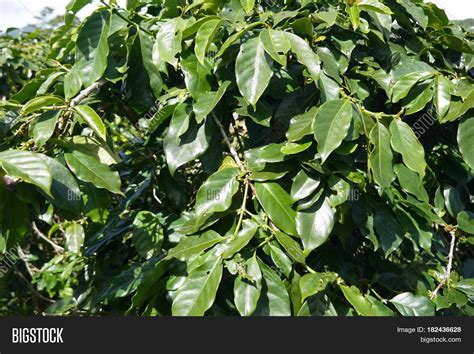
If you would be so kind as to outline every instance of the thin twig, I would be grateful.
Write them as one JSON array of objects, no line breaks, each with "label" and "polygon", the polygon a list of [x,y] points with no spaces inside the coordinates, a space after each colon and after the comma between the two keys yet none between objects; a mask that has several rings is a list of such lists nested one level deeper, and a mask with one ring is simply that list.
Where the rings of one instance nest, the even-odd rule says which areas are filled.
[{"label": "thin twig", "polygon": [[88,96],[94,91],[104,84],[105,84],[106,80],[101,79],[90,86],[81,91],[77,96],[70,101],[68,107],[72,107],[76,105],[81,101]]},{"label": "thin twig", "polygon": [[29,263],[28,262],[27,258],[22,249],[18,246],[17,248],[17,252],[19,257],[23,262],[27,271],[31,278],[33,278],[34,274],[34,272]]},{"label": "thin twig", "polygon": [[[234,159],[241,171],[245,172],[246,173],[248,172],[244,166],[238,154],[231,144],[229,139],[225,131],[224,127],[214,112],[212,112],[213,119],[217,126],[222,136],[224,141],[228,148],[230,153]],[[248,182],[250,187],[254,195],[256,195],[256,190],[253,184],[249,181]]]},{"label": "thin twig", "polygon": [[50,299],[45,297],[34,288],[31,284],[15,265],[13,265],[15,271],[20,277],[28,287],[33,293],[34,295],[38,297],[44,301],[51,303],[54,303],[54,300]]},{"label": "thin twig", "polygon": [[213,111],[212,115],[215,122],[218,127],[223,138],[225,143],[227,146],[232,156],[241,170],[246,172],[246,170],[240,158],[235,150],[232,146],[228,137],[222,124]]},{"label": "thin twig", "polygon": [[448,256],[448,263],[445,272],[441,281],[432,293],[431,292],[430,299],[432,300],[436,297],[441,288],[447,284],[450,278],[450,277],[454,255],[455,239],[456,241],[455,234],[455,230],[451,230],[450,233],[451,237],[450,248]]},{"label": "thin twig", "polygon": [[240,230],[241,224],[242,226],[243,217],[245,213],[246,209],[246,205],[248,193],[248,189],[250,184],[250,181],[246,180],[245,182],[244,195],[241,208],[239,211],[239,218],[235,231],[233,235],[233,239],[235,239],[237,236]]},{"label": "thin twig", "polygon": [[33,230],[36,235],[45,241],[53,247],[56,253],[62,253],[64,252],[64,248],[58,245],[51,240],[47,237],[39,230],[34,221],[32,221],[31,225]]}]

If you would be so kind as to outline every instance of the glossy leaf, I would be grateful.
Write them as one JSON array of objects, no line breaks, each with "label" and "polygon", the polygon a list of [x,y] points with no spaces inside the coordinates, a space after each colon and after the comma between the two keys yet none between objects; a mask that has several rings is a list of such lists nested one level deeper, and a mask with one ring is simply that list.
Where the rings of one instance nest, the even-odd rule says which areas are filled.
[{"label": "glossy leaf", "polygon": [[204,58],[211,42],[219,29],[222,22],[222,20],[218,19],[207,21],[201,25],[196,35],[194,51],[198,60],[201,64],[204,64]]},{"label": "glossy leaf", "polygon": [[178,290],[172,306],[172,314],[175,316],[203,316],[207,310],[211,307],[215,299],[217,290],[222,277],[223,266],[221,258],[209,255],[202,265],[190,272],[182,286]]},{"label": "glossy leaf", "polygon": [[242,226],[240,231],[236,235],[231,237],[227,243],[223,246],[222,251],[222,255],[223,259],[231,257],[238,252],[247,245],[256,233],[259,226],[257,223],[251,220],[243,220]]},{"label": "glossy leaf", "polygon": [[346,136],[352,120],[352,106],[351,101],[339,100],[325,102],[318,110],[312,126],[315,137],[318,143],[318,151],[321,155],[322,163],[324,163],[328,157],[341,143]]},{"label": "glossy leaf", "polygon": [[450,81],[446,77],[442,76],[437,76],[435,80],[435,91],[434,102],[439,118],[443,118],[448,112],[451,101],[451,90],[452,85]]},{"label": "glossy leaf", "polygon": [[56,124],[58,120],[60,115],[60,111],[50,110],[52,111],[47,111],[43,113],[39,116],[37,120],[34,124],[32,130],[33,138],[37,146],[41,147],[50,139],[53,134],[56,127]]},{"label": "glossy leaf", "polygon": [[404,316],[435,316],[435,303],[431,302],[429,298],[424,296],[414,295],[408,292],[397,295],[389,301],[397,308],[397,310]]},{"label": "glossy leaf", "polygon": [[80,31],[76,41],[77,53],[77,68],[80,74],[80,79],[84,87],[88,87],[101,78],[104,73],[107,66],[107,59],[109,52],[109,45],[107,40],[110,29],[110,13],[104,10],[92,14],[86,21]]},{"label": "glossy leaf", "polygon": [[218,171],[209,177],[207,181],[203,184],[197,193],[196,198],[196,203],[195,208],[198,220],[205,220],[215,213],[224,211],[228,209],[232,202],[232,198],[237,191],[239,186],[239,184],[236,178],[239,173],[239,169],[235,168],[229,168]]},{"label": "glossy leaf", "polygon": [[[258,260],[258,264],[260,267],[263,277],[264,288],[266,291],[262,295],[260,299],[262,303],[261,307],[264,307],[263,312],[271,316],[290,316],[291,312],[289,295],[284,284],[279,277],[277,273],[259,259]],[[263,295],[266,297],[262,299]]]},{"label": "glossy leaf", "polygon": [[474,138],[473,140],[474,132],[474,118],[467,118],[460,123],[458,128],[457,139],[461,153],[466,162],[473,171],[474,169]]},{"label": "glossy leaf", "polygon": [[178,245],[170,249],[167,255],[167,259],[175,258],[181,261],[184,261],[199,255],[204,251],[224,239],[219,234],[214,231],[210,230],[200,235],[186,236],[182,237]]},{"label": "glossy leaf", "polygon": [[163,242],[164,236],[162,225],[160,224],[158,216],[148,211],[142,211],[137,214],[134,220],[132,237],[133,243],[138,253],[143,257],[147,258],[160,250],[161,243]]},{"label": "glossy leaf", "polygon": [[66,246],[67,250],[73,253],[80,253],[84,240],[85,236],[84,231],[82,225],[75,222],[70,223],[65,229]]},{"label": "glossy leaf", "polygon": [[50,169],[47,163],[43,159],[41,154],[26,151],[14,150],[8,150],[0,152],[0,165],[3,169],[11,178],[20,179],[28,183],[34,184],[43,190],[47,195],[51,195],[51,190],[52,178]]},{"label": "glossy leaf", "polygon": [[217,105],[222,98],[226,91],[230,83],[231,82],[227,81],[220,85],[218,90],[214,92],[208,92],[200,96],[199,97],[196,102],[193,106],[193,110],[195,114],[195,118],[198,123],[201,123],[207,115],[209,115]]},{"label": "glossy leaf", "polygon": [[391,135],[388,129],[381,123],[377,122],[374,126],[370,133],[370,140],[374,147],[369,156],[369,160],[370,166],[375,182],[383,188],[387,188],[392,183],[395,178],[395,175],[393,171],[393,155],[390,144]]},{"label": "glossy leaf", "polygon": [[259,38],[254,38],[248,40],[242,44],[236,59],[235,72],[237,84],[240,92],[251,105],[255,105],[267,87],[273,74],[270,58],[267,57],[263,44]]},{"label": "glossy leaf", "polygon": [[106,140],[106,129],[104,124],[101,119],[98,115],[91,107],[83,105],[79,105],[74,107],[74,109],[84,120],[97,135],[99,137],[104,140]]},{"label": "glossy leaf", "polygon": [[339,286],[348,302],[352,305],[359,315],[364,316],[392,316],[393,312],[385,305],[381,302],[373,297],[369,295],[364,295],[360,293],[359,289],[353,286],[349,287],[341,284]]},{"label": "glossy leaf", "polygon": [[234,301],[238,311],[243,316],[250,316],[255,311],[262,288],[262,274],[255,256],[251,257],[245,263],[246,273],[246,277],[236,277],[234,284]]},{"label": "glossy leaf", "polygon": [[70,153],[63,155],[66,161],[68,166],[74,173],[79,180],[91,183],[98,188],[104,188],[114,193],[121,194],[120,188],[121,184],[120,178],[118,172],[111,171],[109,167],[101,163],[94,158],[77,151],[71,154]]},{"label": "glossy leaf", "polygon": [[322,203],[319,203],[307,210],[298,212],[296,216],[296,222],[298,233],[303,243],[305,253],[308,254],[313,250],[320,246],[325,242],[326,242],[333,228],[335,221],[335,210],[330,205],[328,200],[324,199]]},{"label": "glossy leaf", "polygon": [[416,136],[410,126],[409,126],[404,122],[398,119],[394,119],[390,125],[391,143],[393,150],[401,154],[404,162],[407,167],[416,172],[422,177],[425,175],[426,166],[424,149]]},{"label": "glossy leaf", "polygon": [[260,183],[255,183],[256,195],[259,202],[265,211],[270,217],[274,224],[283,231],[291,235],[297,235],[295,218],[296,216],[296,211],[291,208],[292,201],[288,193],[276,182]]},{"label": "glossy leaf", "polygon": [[299,282],[299,286],[301,293],[301,302],[304,302],[307,298],[325,290],[326,286],[330,283],[335,281],[337,277],[335,273],[309,273],[301,277]]}]

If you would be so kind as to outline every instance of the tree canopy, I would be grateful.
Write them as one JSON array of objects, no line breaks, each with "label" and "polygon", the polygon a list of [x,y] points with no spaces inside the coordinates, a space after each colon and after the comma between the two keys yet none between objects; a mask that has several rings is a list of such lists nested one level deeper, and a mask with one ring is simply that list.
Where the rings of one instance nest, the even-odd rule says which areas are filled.
[{"label": "tree canopy", "polygon": [[34,39],[34,51],[4,34],[0,36],[0,83],[0,249],[3,253],[0,310],[2,314],[111,314],[160,315],[381,316],[474,315],[474,208],[473,204],[474,138],[474,36],[470,29],[449,21],[444,11],[434,4],[416,0],[130,0],[123,9],[112,0],[104,2],[81,23],[75,16],[90,0],[72,0],[67,7],[63,25]]}]

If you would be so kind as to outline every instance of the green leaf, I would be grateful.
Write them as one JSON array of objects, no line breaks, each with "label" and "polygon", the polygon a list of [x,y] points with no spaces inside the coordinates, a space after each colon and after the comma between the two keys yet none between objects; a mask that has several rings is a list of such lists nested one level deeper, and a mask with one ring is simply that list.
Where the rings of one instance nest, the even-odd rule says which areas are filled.
[{"label": "green leaf", "polygon": [[463,211],[465,209],[465,205],[462,201],[460,195],[458,191],[455,187],[448,185],[447,185],[443,187],[443,194],[447,211],[448,211],[451,216],[455,217],[457,216],[459,212]]},{"label": "green leaf", "polygon": [[397,2],[403,6],[406,10],[407,14],[408,14],[417,22],[421,25],[424,30],[428,25],[428,17],[425,13],[422,7],[418,4],[417,3],[410,0],[398,0]]},{"label": "green leaf", "polygon": [[289,143],[281,147],[281,152],[286,155],[295,155],[300,153],[306,150],[312,145],[312,141],[309,141],[305,143]]},{"label": "green leaf", "polygon": [[148,211],[140,211],[135,217],[133,224],[132,241],[137,251],[142,257],[147,258],[160,251],[160,248],[164,238],[163,228],[159,220],[158,216]]},{"label": "green leaf", "polygon": [[379,207],[375,212],[374,222],[374,226],[375,230],[380,242],[382,249],[385,253],[385,257],[387,257],[399,247],[403,240],[405,232],[400,225],[395,217],[391,209],[387,207]]},{"label": "green leaf", "polygon": [[182,34],[182,38],[185,39],[191,36],[196,34],[203,24],[209,21],[220,19],[219,16],[216,16],[210,15],[205,17],[201,18],[194,22],[190,25],[187,22],[187,27],[183,30]]},{"label": "green leaf", "polygon": [[470,234],[474,234],[474,217],[472,213],[469,213],[465,211],[464,211],[457,213],[457,219],[458,227],[462,230]]},{"label": "green leaf", "polygon": [[315,179],[309,176],[304,170],[300,170],[293,180],[293,184],[292,184],[290,193],[291,197],[293,203],[305,198],[312,194],[320,185],[320,179]]},{"label": "green leaf", "polygon": [[79,180],[92,183],[95,187],[106,189],[113,193],[122,194],[120,190],[121,181],[118,172],[111,171],[109,167],[101,163],[94,158],[81,152],[76,151],[73,153],[68,153],[64,155],[66,161],[69,168],[72,170]]},{"label": "green leaf", "polygon": [[218,90],[214,92],[208,92],[200,95],[193,106],[193,110],[195,114],[195,118],[198,123],[201,123],[208,114],[210,114],[220,101],[225,93],[231,81],[227,81],[220,85]]},{"label": "green leaf", "polygon": [[449,111],[446,116],[439,120],[443,123],[453,121],[463,116],[466,112],[474,107],[474,90],[471,90],[469,94],[462,103],[459,101],[452,101],[450,107]]},{"label": "green leaf", "polygon": [[458,128],[457,137],[458,145],[464,160],[473,171],[474,169],[474,118],[467,118],[462,120]]},{"label": "green leaf", "polygon": [[374,181],[383,188],[388,188],[395,178],[395,175],[393,169],[393,154],[390,145],[390,140],[391,136],[389,130],[384,125],[379,122],[377,122],[372,129],[370,133],[370,140],[374,147],[369,156],[369,162]]},{"label": "green leaf", "polygon": [[464,279],[457,282],[453,284],[453,287],[459,290],[467,295],[470,299],[474,299],[474,278],[470,278],[468,279]]},{"label": "green leaf", "polygon": [[434,104],[436,108],[438,115],[438,119],[442,119],[447,113],[449,109],[451,102],[451,96],[452,84],[450,80],[440,74],[435,80],[435,85]]},{"label": "green leaf", "polygon": [[79,105],[74,107],[74,109],[84,120],[89,126],[101,139],[106,140],[106,129],[104,124],[101,119],[97,114],[91,107],[83,105]]},{"label": "green leaf", "polygon": [[0,165],[6,173],[6,174],[15,179],[20,179],[28,183],[34,184],[43,190],[47,195],[51,196],[51,192],[52,178],[50,169],[47,163],[42,158],[44,155],[27,151],[13,150],[8,150],[0,152]]},{"label": "green leaf", "polygon": [[66,10],[76,13],[85,6],[89,3],[89,0],[72,0],[67,4],[66,9]]},{"label": "green leaf", "polygon": [[148,129],[147,133],[150,135],[164,123],[169,117],[173,115],[174,111],[175,111],[176,105],[169,105],[165,106],[159,110],[151,117],[148,125]]},{"label": "green leaf", "polygon": [[360,25],[360,9],[357,4],[353,4],[355,5],[349,6],[347,7],[347,11],[349,15],[352,26],[352,27],[355,31]]},{"label": "green leaf", "polygon": [[269,29],[265,29],[260,32],[259,37],[266,51],[272,58],[274,60],[283,66],[286,66],[286,56],[287,52],[291,49],[291,44],[286,35],[286,32]]},{"label": "green leaf", "polygon": [[409,125],[399,119],[395,119],[390,123],[391,143],[393,150],[401,154],[405,165],[413,171],[418,173],[422,178],[425,174],[426,165],[424,148],[418,140],[415,134]]},{"label": "green leaf", "polygon": [[345,297],[354,308],[360,316],[393,316],[393,311],[381,302],[369,295],[362,295],[358,288],[354,286],[349,287],[345,285],[341,284],[339,286],[343,293]]},{"label": "green leaf", "polygon": [[352,105],[350,101],[344,100],[333,100],[324,103],[319,109],[313,122],[312,128],[316,139],[318,143],[318,151],[321,156],[322,163],[324,163],[332,151],[333,151],[340,146],[343,140],[347,135],[352,119]]},{"label": "green leaf", "polygon": [[239,183],[236,178],[241,171],[237,168],[228,168],[216,172],[208,178],[206,182],[204,182],[198,191],[196,197],[196,202],[195,206],[196,216],[199,221],[195,222],[199,225],[215,213],[225,211],[231,206],[233,197],[237,192],[239,187]]},{"label": "green leaf", "polygon": [[148,34],[147,34],[141,30],[138,30],[138,34],[140,42],[141,53],[142,61],[149,78],[149,83],[152,91],[157,99],[161,95],[163,85],[163,81],[160,74],[160,69],[158,65],[153,61],[153,42]]},{"label": "green leaf", "polygon": [[298,36],[292,33],[286,32],[287,37],[290,42],[292,52],[296,55],[299,62],[306,67],[311,76],[315,82],[319,79],[319,75],[321,70],[320,64],[320,60],[318,56],[312,49],[309,44],[305,40]]},{"label": "green leaf", "polygon": [[321,245],[326,242],[334,226],[335,220],[335,209],[331,207],[327,198],[326,198],[321,202],[306,210],[298,212],[296,216],[296,224],[299,235],[303,243],[305,252],[307,254]]},{"label": "green leaf", "polygon": [[160,23],[158,33],[157,31],[156,39],[153,50],[153,55],[159,60],[170,64],[176,68],[178,61],[176,55],[181,52],[182,32],[184,28],[184,22],[182,18],[178,17]]},{"label": "green leaf", "polygon": [[107,59],[109,52],[109,47],[107,39],[109,34],[110,26],[110,12],[106,10],[95,12],[85,20],[85,22],[79,32],[76,43],[77,50],[76,57],[76,65],[81,77],[81,81],[86,88],[91,85],[102,77],[107,66]]},{"label": "green leaf", "polygon": [[282,246],[291,258],[295,261],[301,264],[305,264],[305,255],[301,249],[300,244],[291,237],[281,232],[277,231],[275,234],[276,238],[281,246]]},{"label": "green leaf", "polygon": [[[411,213],[406,211],[401,207],[397,205],[395,212],[397,219],[400,223],[404,230],[408,233],[407,237],[412,237],[414,242],[419,245],[428,252],[431,252],[431,249],[433,234],[432,230],[421,224],[411,215]],[[417,248],[415,245],[415,250]]]},{"label": "green leaf", "polygon": [[427,297],[418,295],[414,295],[409,292],[405,292],[394,297],[390,301],[397,309],[403,316],[435,316],[435,304]]},{"label": "green leaf", "polygon": [[414,195],[421,201],[429,202],[429,197],[427,192],[423,186],[422,180],[420,176],[416,172],[412,171],[406,167],[402,164],[396,164],[394,170],[397,176],[401,186],[403,190]]},{"label": "green leaf", "polygon": [[253,9],[255,5],[255,0],[240,0],[240,2],[243,8],[248,15]]},{"label": "green leaf", "polygon": [[205,65],[200,64],[195,55],[189,55],[181,60],[181,68],[184,75],[184,79],[187,89],[193,98],[197,99],[204,93],[210,90],[211,87],[206,77],[210,75],[211,67],[207,61]]},{"label": "green leaf", "polygon": [[80,196],[80,192],[78,184],[76,180],[69,170],[62,164],[56,160],[43,154],[42,158],[46,163],[50,170],[52,179],[51,190],[51,194],[53,199],[53,203],[56,207],[76,212],[80,211],[82,205]]},{"label": "green leaf", "polygon": [[246,33],[252,29],[259,26],[263,25],[263,23],[261,22],[253,22],[255,23],[250,23],[246,24],[244,28],[236,32],[232,35],[227,38],[220,48],[217,54],[217,58],[223,55],[229,47],[233,44],[241,37]]},{"label": "green leaf", "polygon": [[77,94],[80,90],[82,86],[81,76],[77,65],[74,65],[66,75],[65,74],[64,81],[64,89],[65,97],[68,101],[69,100]]},{"label": "green leaf", "polygon": [[49,96],[42,96],[34,98],[27,103],[28,104],[25,104],[22,110],[22,115],[26,116],[38,110],[40,110],[46,107],[53,107],[57,105],[64,104],[64,99],[61,98],[56,96],[52,96],[48,95]]},{"label": "green leaf", "polygon": [[255,106],[255,105],[267,87],[273,74],[271,62],[267,56],[262,41],[257,37],[248,40],[242,44],[236,59],[235,70],[236,79],[239,90],[242,95],[251,105]]},{"label": "green leaf", "polygon": [[392,92],[392,102],[395,103],[406,97],[410,91],[419,81],[428,79],[433,76],[433,72],[425,72],[421,71],[419,72],[413,72],[403,76],[399,78],[393,87]]},{"label": "green leaf", "polygon": [[337,274],[329,272],[324,273],[312,273],[306,274],[300,278],[299,286],[301,293],[301,302],[303,303],[307,298],[325,290],[328,284],[334,282],[337,278]]},{"label": "green leaf", "polygon": [[53,134],[59,117],[61,113],[60,111],[52,110],[51,111],[47,111],[41,114],[31,127],[32,131],[33,138],[37,146],[41,147],[50,139]]},{"label": "green leaf", "polygon": [[66,248],[69,252],[76,253],[80,253],[83,243],[84,243],[85,233],[82,225],[74,221],[65,228]]},{"label": "green leaf", "polygon": [[382,14],[389,15],[393,14],[389,7],[385,5],[381,2],[377,0],[362,0],[356,4],[362,9],[362,10],[376,12]]},{"label": "green leaf", "polygon": [[211,307],[214,302],[216,295],[222,276],[223,267],[221,258],[210,254],[202,265],[190,272],[182,286],[178,289],[172,305],[172,316],[203,316],[207,310]]},{"label": "green leaf", "polygon": [[194,50],[197,58],[200,63],[204,65],[204,59],[207,51],[214,38],[215,35],[221,26],[222,20],[218,19],[207,21],[201,25],[196,35]]},{"label": "green leaf", "polygon": [[319,108],[317,107],[311,107],[308,111],[304,113],[291,118],[290,125],[286,134],[287,139],[291,142],[293,141],[297,141],[308,135],[313,134],[312,129],[312,124],[317,112]]},{"label": "green leaf", "polygon": [[193,120],[190,121],[188,131],[180,137],[179,134],[182,128],[181,123],[178,119],[173,116],[167,133],[164,139],[164,150],[170,173],[173,176],[178,168],[187,163],[194,160],[203,154],[209,148],[209,143],[213,128],[212,124],[212,120],[207,120],[199,125]]},{"label": "green leaf", "polygon": [[207,249],[224,240],[225,239],[216,232],[212,230],[209,230],[199,235],[187,236],[183,236],[176,247],[170,249],[165,259],[170,259],[175,258],[181,261],[185,261],[195,256],[197,256]]},{"label": "green leaf", "polygon": [[296,218],[296,211],[291,208],[292,202],[290,197],[286,191],[276,182],[264,182],[266,183],[256,182],[255,185],[257,199],[274,224],[280,229],[286,233],[296,236],[297,235],[295,218]]},{"label": "green leaf", "polygon": [[275,244],[270,243],[267,247],[270,251],[270,255],[274,264],[275,264],[277,268],[281,270],[285,276],[289,279],[292,271],[292,262],[290,258]]},{"label": "green leaf", "polygon": [[247,220],[243,220],[241,229],[235,237],[231,237],[227,243],[223,245],[222,252],[222,258],[226,259],[227,258],[231,257],[245,247],[255,235],[259,226],[257,223],[249,219],[245,219]]},{"label": "green leaf", "polygon": [[412,115],[424,109],[428,103],[432,101],[434,93],[433,88],[433,84],[434,83],[430,82],[425,84],[416,86],[408,95],[407,97],[402,100],[402,104],[406,110],[405,115]]},{"label": "green leaf", "polygon": [[263,275],[263,281],[264,285],[261,293],[260,304],[258,304],[257,311],[258,312],[260,306],[263,314],[271,316],[291,316],[291,311],[289,295],[285,286],[278,274],[258,258],[257,260]]},{"label": "green leaf", "polygon": [[262,289],[262,274],[255,255],[253,257],[248,259],[245,263],[246,269],[246,277],[242,277],[240,276],[236,277],[234,284],[234,301],[237,309],[242,316],[250,316],[255,311]]}]

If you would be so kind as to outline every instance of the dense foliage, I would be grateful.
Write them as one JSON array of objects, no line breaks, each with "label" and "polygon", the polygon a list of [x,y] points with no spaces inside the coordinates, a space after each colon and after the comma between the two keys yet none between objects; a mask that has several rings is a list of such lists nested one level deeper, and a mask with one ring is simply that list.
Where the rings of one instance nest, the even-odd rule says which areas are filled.
[{"label": "dense foliage", "polygon": [[473,204],[474,136],[473,33],[449,20],[440,8],[420,0],[194,0],[128,0],[126,9],[107,1],[81,23],[74,22],[75,14],[91,1],[75,0],[68,5],[64,23],[52,32],[41,68],[26,84],[21,71],[4,71],[12,63],[32,61],[35,55],[0,36],[2,72],[10,88],[0,106],[0,248],[4,254],[0,284],[2,313],[185,315],[474,315],[474,208]]}]

